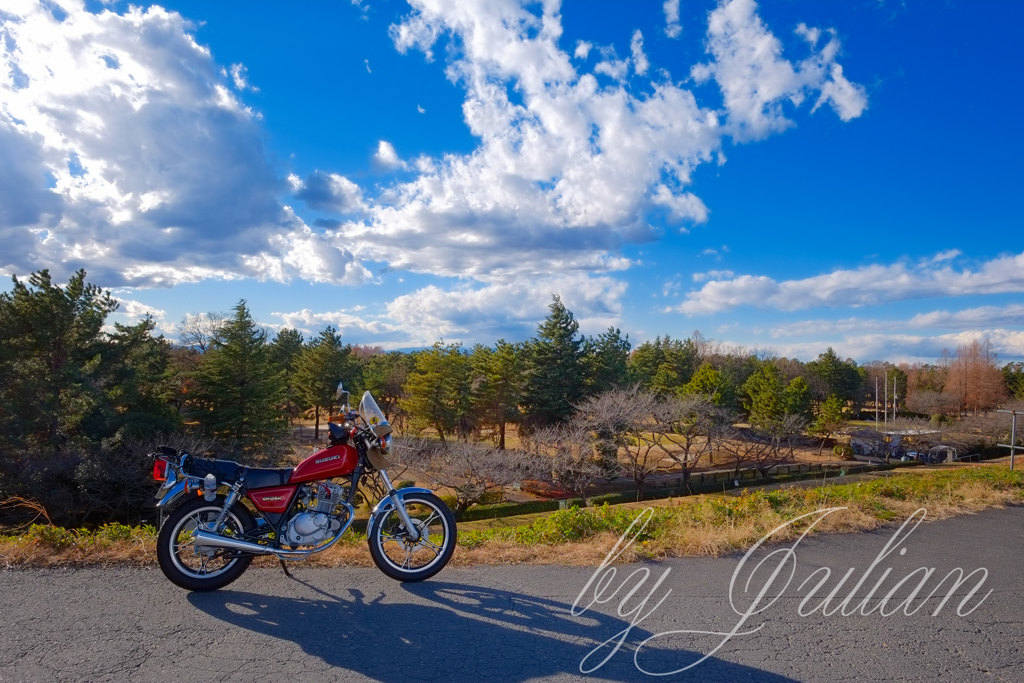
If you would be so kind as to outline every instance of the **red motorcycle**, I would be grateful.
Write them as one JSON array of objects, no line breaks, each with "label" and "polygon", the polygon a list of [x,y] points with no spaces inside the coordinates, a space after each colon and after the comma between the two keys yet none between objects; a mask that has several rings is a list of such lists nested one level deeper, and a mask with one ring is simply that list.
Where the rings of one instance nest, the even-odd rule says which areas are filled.
[{"label": "red motorcycle", "polygon": [[155,455],[153,478],[163,482],[157,495],[161,521],[156,553],[161,570],[174,584],[192,591],[217,590],[238,578],[257,555],[272,555],[284,561],[301,560],[332,547],[351,526],[355,515],[353,503],[361,479],[376,472],[387,493],[373,509],[366,528],[370,554],[378,569],[398,581],[421,581],[437,574],[453,555],[457,534],[455,519],[447,505],[430,490],[421,488],[395,489],[387,473],[393,430],[369,392],[364,393],[357,412],[348,410],[348,393],[339,385],[337,395],[343,406],[341,416],[328,421],[329,447],[308,457],[294,468],[257,469],[224,460],[204,460],[162,445]]}]

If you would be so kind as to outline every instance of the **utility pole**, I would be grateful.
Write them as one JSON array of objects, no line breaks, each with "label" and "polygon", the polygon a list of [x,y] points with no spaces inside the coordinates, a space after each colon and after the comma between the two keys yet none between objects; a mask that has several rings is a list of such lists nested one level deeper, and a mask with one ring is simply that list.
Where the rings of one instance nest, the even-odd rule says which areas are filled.
[{"label": "utility pole", "polygon": [[898,403],[897,386],[897,378],[894,373],[893,386],[893,419],[895,423],[897,416],[897,407]]},{"label": "utility pole", "polygon": [[878,385],[878,378],[876,374],[875,383],[875,398],[874,402],[875,412],[875,429],[877,433],[878,421]]},{"label": "utility pole", "polygon": [[1015,451],[1019,449],[1024,451],[1024,446],[1016,446],[1017,439],[1016,434],[1017,434],[1016,423],[1018,414],[1024,414],[1013,410],[999,410],[996,412],[1010,414],[1012,415],[1011,439],[1009,445],[1005,444],[996,444],[1002,447],[1006,447],[1010,448],[1010,471],[1014,470]]},{"label": "utility pole", "polygon": [[884,424],[887,432],[888,412],[888,379],[886,375],[885,384],[885,395],[884,418]]}]

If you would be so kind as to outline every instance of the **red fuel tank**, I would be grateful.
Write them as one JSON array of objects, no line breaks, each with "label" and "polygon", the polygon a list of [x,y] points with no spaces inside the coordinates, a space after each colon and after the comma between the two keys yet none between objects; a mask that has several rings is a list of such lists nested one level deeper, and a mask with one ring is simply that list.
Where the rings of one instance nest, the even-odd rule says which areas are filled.
[{"label": "red fuel tank", "polygon": [[305,459],[295,467],[288,483],[294,484],[314,480],[331,478],[351,474],[357,465],[358,457],[356,449],[352,445],[344,444],[331,447],[316,453]]}]

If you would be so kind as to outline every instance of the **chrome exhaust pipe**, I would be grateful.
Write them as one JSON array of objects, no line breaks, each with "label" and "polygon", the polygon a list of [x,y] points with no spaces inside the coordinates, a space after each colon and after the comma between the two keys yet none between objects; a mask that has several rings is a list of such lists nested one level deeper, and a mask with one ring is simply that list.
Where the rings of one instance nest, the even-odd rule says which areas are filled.
[{"label": "chrome exhaust pipe", "polygon": [[195,547],[215,547],[247,552],[257,555],[272,555],[285,560],[300,560],[312,554],[320,552],[333,546],[349,528],[354,520],[354,509],[348,503],[342,503],[347,509],[348,514],[346,520],[330,542],[322,546],[306,550],[292,550],[276,548],[272,548],[262,545],[205,531],[197,530],[193,535]]},{"label": "chrome exhaust pipe", "polygon": [[195,546],[200,547],[212,547],[229,549],[248,552],[260,555],[267,555],[274,554],[273,550],[265,546],[250,542],[204,531],[195,531],[193,535]]}]

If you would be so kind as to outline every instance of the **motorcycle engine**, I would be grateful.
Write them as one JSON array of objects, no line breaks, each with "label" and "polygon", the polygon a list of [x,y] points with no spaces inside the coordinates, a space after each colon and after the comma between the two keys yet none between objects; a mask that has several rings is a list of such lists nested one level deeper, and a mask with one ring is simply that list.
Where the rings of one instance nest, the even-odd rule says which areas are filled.
[{"label": "motorcycle engine", "polygon": [[328,538],[342,526],[342,521],[335,513],[336,509],[344,499],[345,489],[341,486],[328,482],[324,482],[308,489],[305,493],[304,504],[307,510],[296,515],[289,520],[284,537],[285,541],[292,547],[303,545],[315,545]]}]

